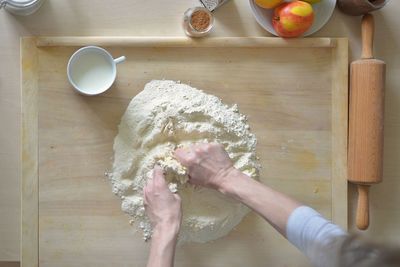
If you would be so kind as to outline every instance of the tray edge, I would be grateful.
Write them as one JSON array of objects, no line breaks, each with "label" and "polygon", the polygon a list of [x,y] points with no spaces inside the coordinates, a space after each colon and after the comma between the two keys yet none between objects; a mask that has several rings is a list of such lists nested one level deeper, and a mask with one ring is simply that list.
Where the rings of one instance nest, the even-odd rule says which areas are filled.
[{"label": "tray edge", "polygon": [[21,220],[21,267],[35,267],[39,265],[38,227],[39,221],[38,210],[38,195],[39,191],[38,184],[38,82],[37,78],[38,66],[38,57],[35,37],[22,37],[20,41],[21,82],[21,138],[22,142],[21,147]]}]

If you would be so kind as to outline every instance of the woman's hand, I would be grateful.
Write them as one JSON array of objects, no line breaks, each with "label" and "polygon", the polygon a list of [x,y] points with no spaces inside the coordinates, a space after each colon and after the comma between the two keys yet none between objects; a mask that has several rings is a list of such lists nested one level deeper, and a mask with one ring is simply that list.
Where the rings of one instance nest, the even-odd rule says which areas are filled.
[{"label": "woman's hand", "polygon": [[172,193],[169,189],[164,177],[161,167],[155,165],[152,178],[149,178],[144,188],[144,204],[146,212],[153,226],[153,235],[157,235],[161,233],[171,233],[176,236],[179,232],[182,214],[181,211],[181,200],[179,195]]},{"label": "woman's hand", "polygon": [[169,189],[164,177],[162,169],[158,166],[154,166],[152,178],[148,179],[147,183],[144,188],[144,203],[146,212],[153,226],[153,232],[151,245],[147,267],[172,267],[174,262],[174,257],[177,239],[180,227],[182,214],[181,211],[181,200],[179,195],[172,193]]},{"label": "woman's hand", "polygon": [[175,156],[182,164],[188,168],[189,182],[193,184],[212,188],[220,190],[225,182],[233,172],[237,172],[222,145],[214,143],[201,143],[185,148],[180,148],[175,151]]},{"label": "woman's hand", "polygon": [[236,200],[241,202],[259,214],[270,223],[283,235],[285,235],[287,221],[292,211],[301,205],[301,204],[287,196],[266,186],[255,180],[250,178],[234,167],[228,155],[222,145],[213,143],[195,144],[187,148],[180,148],[175,151],[175,156],[182,164],[188,168],[188,173],[190,177],[189,182],[196,185],[205,186],[216,189],[223,194]]}]

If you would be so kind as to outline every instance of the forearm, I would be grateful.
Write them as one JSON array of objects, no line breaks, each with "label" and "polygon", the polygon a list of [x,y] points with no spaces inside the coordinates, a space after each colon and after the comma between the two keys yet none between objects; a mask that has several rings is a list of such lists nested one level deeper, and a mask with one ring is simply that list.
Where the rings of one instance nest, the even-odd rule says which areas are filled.
[{"label": "forearm", "polygon": [[219,189],[219,191],[240,201],[259,214],[266,220],[278,231],[283,235],[286,236],[286,226],[290,215],[295,209],[301,205],[300,203],[285,195],[266,186],[255,180],[250,178],[239,171],[236,170],[231,173],[229,178],[223,183]]},{"label": "forearm", "polygon": [[172,267],[174,264],[174,259],[175,251],[177,240],[177,233],[169,228],[164,229],[156,228],[153,233],[147,267]]},{"label": "forearm", "polygon": [[328,266],[323,263],[330,262],[334,262],[342,241],[346,238],[346,232],[336,225],[325,219],[317,212],[309,207],[303,206],[298,202],[287,196],[266,186],[255,180],[250,178],[238,171],[234,171],[217,190],[240,201],[258,213],[302,252],[310,258],[311,262],[317,266]]}]

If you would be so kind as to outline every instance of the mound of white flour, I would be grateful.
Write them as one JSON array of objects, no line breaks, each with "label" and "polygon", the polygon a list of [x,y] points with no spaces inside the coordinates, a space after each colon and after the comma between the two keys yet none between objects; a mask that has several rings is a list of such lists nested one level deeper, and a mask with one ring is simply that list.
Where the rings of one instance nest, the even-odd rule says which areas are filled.
[{"label": "mound of white flour", "polygon": [[118,133],[114,142],[114,159],[112,171],[109,175],[113,188],[113,192],[122,198],[122,210],[127,213],[143,232],[146,240],[151,236],[151,226],[145,214],[143,203],[143,188],[155,164],[159,164],[164,168],[171,191],[179,193],[182,199],[183,216],[180,241],[206,242],[224,236],[237,225],[248,212],[248,208],[240,203],[226,197],[216,191],[210,189],[194,187],[186,183],[188,179],[186,169],[173,157],[173,151],[178,147],[200,142],[217,142],[223,144],[233,162],[235,167],[252,178],[258,178],[259,167],[255,154],[256,138],[249,130],[245,116],[240,114],[236,105],[229,107],[222,103],[220,99],[184,84],[171,81],[162,81],[156,80],[148,83],[142,92],[133,98],[121,120]]}]

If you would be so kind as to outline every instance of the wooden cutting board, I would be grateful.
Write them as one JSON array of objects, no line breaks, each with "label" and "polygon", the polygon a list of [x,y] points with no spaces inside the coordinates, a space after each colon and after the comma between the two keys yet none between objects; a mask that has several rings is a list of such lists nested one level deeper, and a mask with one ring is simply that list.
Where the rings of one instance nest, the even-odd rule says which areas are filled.
[{"label": "wooden cutting board", "polygon": [[[346,39],[316,38],[285,40],[278,38],[209,38],[197,41],[185,38],[119,37],[32,37],[21,40],[22,71],[22,266],[144,266],[147,258],[148,247],[120,209],[120,200],[111,193],[111,187],[103,175],[111,163],[113,138],[116,134],[120,118],[131,99],[152,79],[166,79],[179,80],[218,96],[227,104],[237,103],[241,112],[248,115],[250,125],[258,138],[258,153],[263,167],[261,181],[296,198],[313,207],[342,227],[347,228],[347,190],[346,173],[347,123],[348,45]],[[178,247],[175,266],[310,266],[305,258],[256,214],[250,213],[235,230],[225,237],[207,244],[188,244]],[[105,47],[115,57],[125,55],[128,61],[118,66],[117,80],[112,89],[100,96],[88,97],[75,93],[67,81],[66,66],[69,58],[75,50],[84,45],[97,45]]]}]

